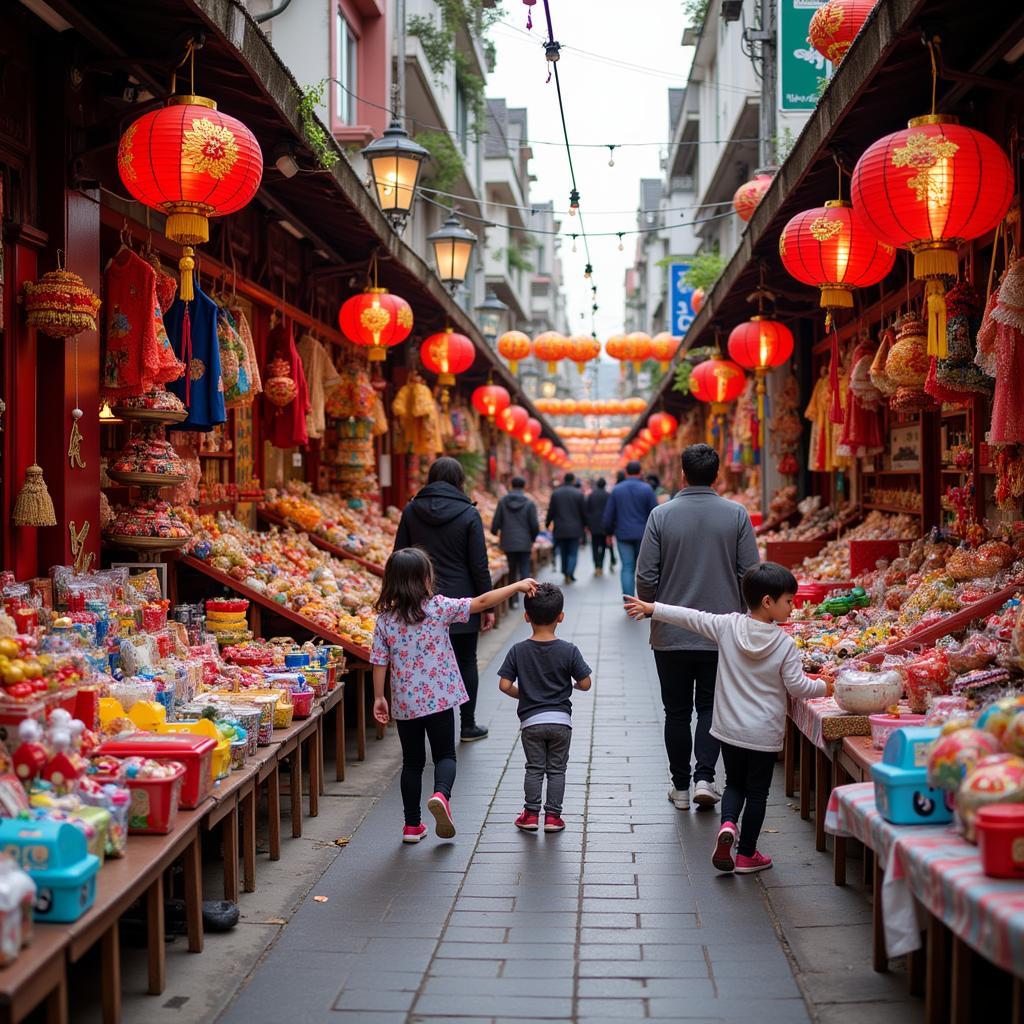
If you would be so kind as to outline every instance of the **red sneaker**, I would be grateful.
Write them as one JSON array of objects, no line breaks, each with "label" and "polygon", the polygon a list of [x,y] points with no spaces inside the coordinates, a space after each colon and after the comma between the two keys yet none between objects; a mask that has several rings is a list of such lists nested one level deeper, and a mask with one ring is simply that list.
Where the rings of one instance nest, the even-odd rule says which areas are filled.
[{"label": "red sneaker", "polygon": [[736,825],[731,822],[725,822],[720,829],[712,859],[713,866],[721,872],[732,872],[736,868],[731,851],[737,837]]},{"label": "red sneaker", "polygon": [[524,809],[514,823],[517,828],[523,831],[530,832],[537,832],[539,827],[539,817],[537,813]]},{"label": "red sneaker", "polygon": [[435,792],[427,802],[427,808],[434,816],[436,823],[436,834],[439,838],[448,839],[455,837],[456,831],[450,808],[449,801],[439,792]]},{"label": "red sneaker", "polygon": [[759,852],[755,851],[754,856],[737,855],[735,871],[739,874],[755,873],[772,867],[772,859],[763,855]]},{"label": "red sneaker", "polygon": [[426,835],[427,830],[425,825],[422,823],[416,826],[405,826],[403,830],[402,842],[406,844],[415,844],[420,842]]},{"label": "red sneaker", "polygon": [[560,816],[546,813],[545,817],[544,832],[550,833],[561,832],[566,828],[564,820]]}]

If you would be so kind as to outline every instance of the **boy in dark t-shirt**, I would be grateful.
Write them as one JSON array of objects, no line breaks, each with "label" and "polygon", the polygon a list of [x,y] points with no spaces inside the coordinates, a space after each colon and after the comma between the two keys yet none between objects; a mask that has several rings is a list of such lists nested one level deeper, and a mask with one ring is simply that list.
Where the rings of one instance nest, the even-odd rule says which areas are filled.
[{"label": "boy in dark t-shirt", "polygon": [[513,645],[499,671],[501,691],[518,700],[522,742],[526,759],[525,784],[525,808],[514,823],[521,831],[538,832],[543,780],[547,777],[544,832],[560,832],[566,827],[561,815],[571,734],[571,692],[573,687],[584,692],[591,688],[591,670],[576,646],[555,637],[557,625],[564,619],[562,591],[551,583],[541,583],[533,596],[524,599],[525,617],[534,630],[531,638]]}]

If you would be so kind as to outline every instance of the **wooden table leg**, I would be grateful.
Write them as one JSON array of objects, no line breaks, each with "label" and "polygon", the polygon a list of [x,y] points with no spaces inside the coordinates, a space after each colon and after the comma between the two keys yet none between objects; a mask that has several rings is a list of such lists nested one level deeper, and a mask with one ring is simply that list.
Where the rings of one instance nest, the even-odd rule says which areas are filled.
[{"label": "wooden table leg", "polygon": [[166,961],[163,872],[159,872],[147,890],[146,896],[147,916],[148,993],[152,995],[159,995],[164,991],[166,980]]},{"label": "wooden table leg", "polygon": [[309,817],[317,817],[319,812],[320,776],[320,735],[319,730],[313,730],[307,742],[311,745],[311,750],[307,751],[307,758],[309,766]]},{"label": "wooden table leg", "polygon": [[46,1024],[68,1024],[68,1000],[66,970],[62,970],[59,983],[48,995],[45,1002],[45,1014]]},{"label": "wooden table leg", "polygon": [[792,720],[787,717],[786,722],[784,752],[783,756],[784,770],[784,792],[787,797],[792,797],[795,792],[795,778],[796,746],[797,742],[796,728]]},{"label": "wooden table leg", "polygon": [[335,727],[336,781],[345,781],[345,763],[346,759],[345,738],[345,701],[343,695],[335,707]]},{"label": "wooden table leg", "polygon": [[940,920],[929,913],[926,934],[925,990],[926,1020],[929,1024],[949,1024],[947,930]]},{"label": "wooden table leg", "polygon": [[870,891],[873,885],[874,878],[873,876],[874,852],[870,847],[864,846],[863,849],[862,872],[862,881],[866,888]]},{"label": "wooden table leg", "polygon": [[325,771],[325,717],[322,713],[318,719],[317,732],[318,774],[318,792],[321,796],[326,794]]},{"label": "wooden table leg", "polygon": [[280,859],[281,849],[280,768],[276,763],[266,779],[268,799],[268,827],[269,859],[274,862]]},{"label": "wooden table leg", "polygon": [[1013,976],[1012,981],[1012,996],[1010,1024],[1024,1024],[1024,983],[1018,976]]},{"label": "wooden table leg", "polygon": [[356,687],[357,707],[357,761],[364,761],[366,756],[366,697],[365,686],[366,672],[358,669],[355,674],[357,683]]},{"label": "wooden table leg", "polygon": [[241,820],[243,859],[243,887],[245,892],[253,892],[256,888],[256,823],[257,801],[257,788],[255,784],[241,800]]},{"label": "wooden table leg", "polygon": [[846,886],[846,880],[847,848],[847,837],[835,835],[833,839],[834,883],[837,886]]},{"label": "wooden table leg", "polygon": [[221,821],[222,836],[224,891],[224,900],[237,903],[239,898],[239,874],[238,870],[239,858],[238,810],[236,804]]},{"label": "wooden table leg", "polygon": [[201,839],[198,832],[184,853],[184,889],[186,909],[188,940],[188,948],[190,952],[199,953],[203,951],[204,942],[202,912],[202,884]]},{"label": "wooden table leg", "polygon": [[290,759],[289,774],[292,835],[295,839],[302,836],[302,742],[297,742]]},{"label": "wooden table leg", "polygon": [[954,933],[952,940],[951,993],[949,1024],[971,1024],[971,999],[973,950]]},{"label": "wooden table leg", "polygon": [[884,878],[884,873],[877,855],[873,860],[873,887],[872,920],[873,929],[872,946],[873,969],[877,972],[884,973],[888,971],[888,960],[885,943],[884,924],[882,901],[882,890]]},{"label": "wooden table leg", "polygon": [[907,956],[907,976],[908,990],[911,995],[919,997],[924,996],[925,990],[926,950],[921,948],[910,952]]},{"label": "wooden table leg", "polygon": [[121,995],[121,972],[118,922],[115,920],[101,937],[101,989],[102,1019],[105,1024],[119,1024],[122,1018]]},{"label": "wooden table leg", "polygon": [[823,852],[826,848],[825,817],[832,788],[831,782],[832,770],[832,763],[825,751],[815,747],[815,847],[818,852]]},{"label": "wooden table leg", "polygon": [[801,819],[806,821],[810,818],[811,808],[811,795],[814,753],[814,747],[810,740],[801,733],[799,738],[800,746],[799,793],[799,811]]}]

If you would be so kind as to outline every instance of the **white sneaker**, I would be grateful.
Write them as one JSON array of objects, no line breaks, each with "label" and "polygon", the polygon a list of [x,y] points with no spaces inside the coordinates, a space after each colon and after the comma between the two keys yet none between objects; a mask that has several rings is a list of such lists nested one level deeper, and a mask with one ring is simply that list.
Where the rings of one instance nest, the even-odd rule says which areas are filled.
[{"label": "white sneaker", "polygon": [[690,800],[688,791],[680,791],[674,788],[670,788],[668,792],[668,798],[678,810],[688,810],[690,806]]},{"label": "white sneaker", "polygon": [[712,807],[721,801],[721,794],[708,782],[701,780],[695,783],[694,790],[694,802],[700,807]]}]

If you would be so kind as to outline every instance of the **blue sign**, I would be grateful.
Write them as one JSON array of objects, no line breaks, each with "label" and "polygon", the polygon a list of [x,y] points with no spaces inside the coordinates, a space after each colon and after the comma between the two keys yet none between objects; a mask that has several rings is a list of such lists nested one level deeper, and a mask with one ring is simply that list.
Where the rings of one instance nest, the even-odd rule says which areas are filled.
[{"label": "blue sign", "polygon": [[678,263],[670,264],[670,331],[674,336],[684,337],[696,314],[692,307],[692,297],[695,289],[685,282],[685,276],[690,268],[690,264]]}]

